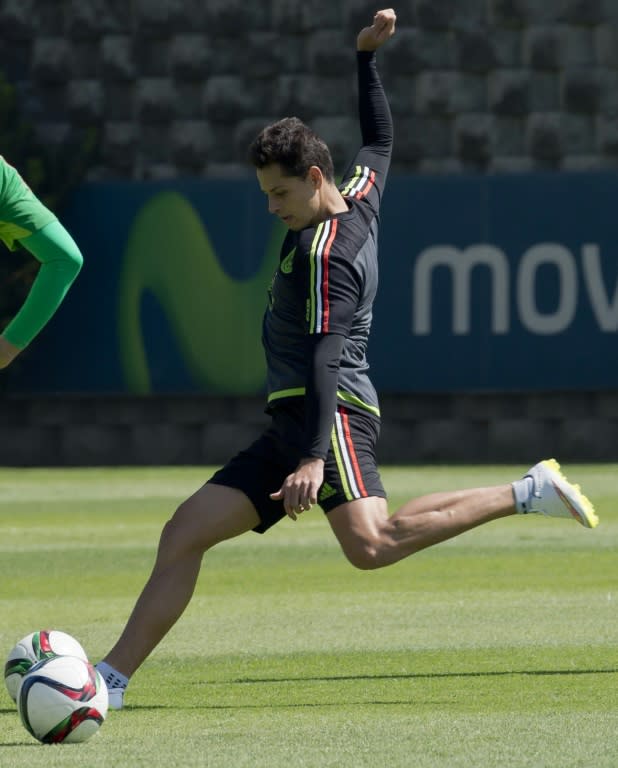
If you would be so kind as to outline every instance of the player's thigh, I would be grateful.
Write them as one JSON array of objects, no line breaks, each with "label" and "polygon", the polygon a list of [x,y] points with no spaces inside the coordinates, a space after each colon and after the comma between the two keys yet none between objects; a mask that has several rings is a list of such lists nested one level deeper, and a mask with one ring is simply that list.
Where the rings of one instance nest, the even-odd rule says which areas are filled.
[{"label": "player's thigh", "polygon": [[179,506],[170,522],[166,525],[168,538],[179,540],[192,548],[206,549],[221,541],[237,536],[254,528],[260,521],[254,505],[242,491],[226,486],[207,483]]},{"label": "player's thigh", "polygon": [[371,496],[343,503],[330,510],[326,516],[333,531],[340,544],[342,550],[350,562],[358,568],[367,569],[376,567],[376,558],[384,544],[384,538],[388,523],[388,508],[386,498]]}]

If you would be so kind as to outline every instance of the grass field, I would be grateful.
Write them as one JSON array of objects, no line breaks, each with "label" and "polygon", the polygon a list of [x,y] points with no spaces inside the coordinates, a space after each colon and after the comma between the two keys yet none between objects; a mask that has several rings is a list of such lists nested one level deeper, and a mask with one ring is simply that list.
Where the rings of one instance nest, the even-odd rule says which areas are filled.
[{"label": "grass field", "polygon": [[[207,554],[195,597],[187,612],[131,682],[125,711],[110,713],[99,734],[85,744],[46,747],[35,742],[22,726],[4,686],[0,692],[0,767],[190,767],[235,768],[351,768],[448,767],[617,768],[618,754],[618,466],[564,466],[594,501],[602,524],[592,532],[571,521],[519,517],[492,523],[379,572],[357,572],[344,560],[321,512],[312,510],[296,523],[286,520],[265,536],[248,534]],[[5,656],[18,638],[36,629],[57,628],[75,635],[95,662],[115,640],[152,565],[160,528],[179,502],[203,482],[209,471],[196,468],[81,470],[0,470],[0,648]],[[526,467],[387,468],[382,473],[394,507],[411,496],[429,491],[509,481]]]}]

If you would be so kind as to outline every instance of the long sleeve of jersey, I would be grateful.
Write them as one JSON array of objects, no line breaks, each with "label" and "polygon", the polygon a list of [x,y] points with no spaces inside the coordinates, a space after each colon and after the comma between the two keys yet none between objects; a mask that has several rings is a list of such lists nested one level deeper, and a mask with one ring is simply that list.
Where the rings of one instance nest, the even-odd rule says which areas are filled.
[{"label": "long sleeve of jersey", "polygon": [[4,331],[3,336],[11,343],[20,348],[27,346],[46,324],[58,308],[81,268],[83,260],[80,250],[68,232],[57,220],[20,242],[30,251],[41,264],[38,274],[23,305]]},{"label": "long sleeve of jersey", "polygon": [[327,454],[337,401],[337,384],[339,367],[344,338],[337,334],[307,336],[308,342],[309,366],[305,398],[305,419],[308,438],[307,456],[325,459]]},{"label": "long sleeve of jersey", "polygon": [[367,165],[376,171],[376,191],[381,194],[390,163],[393,141],[393,123],[390,108],[377,68],[375,52],[357,51],[358,110],[362,142],[362,148],[342,178],[353,176],[352,168],[356,165]]}]

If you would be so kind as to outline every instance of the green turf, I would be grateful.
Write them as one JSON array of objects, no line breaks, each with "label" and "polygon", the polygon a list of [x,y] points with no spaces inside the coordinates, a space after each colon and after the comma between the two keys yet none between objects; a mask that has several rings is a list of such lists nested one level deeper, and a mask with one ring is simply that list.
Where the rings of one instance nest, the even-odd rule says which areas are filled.
[{"label": "green turf", "polygon": [[[35,742],[20,724],[15,707],[3,687],[0,693],[0,766],[110,767],[323,768],[475,767],[614,768],[618,765],[618,467],[608,465],[564,466],[594,500],[602,524],[591,532],[571,521],[516,517],[487,525],[384,570],[370,573],[356,571],[344,560],[321,512],[313,511],[294,523],[288,520],[264,536],[249,534],[208,553],[194,599],[184,616],[134,678],[124,712],[111,712],[99,734],[84,745],[46,747]],[[183,498],[197,488],[209,472],[194,468],[81,470],[0,470],[0,652],[6,654],[17,639],[33,630],[52,627],[76,635],[94,661],[113,643],[150,569],[161,526]],[[519,476],[524,467],[387,468],[383,472],[393,508],[411,496],[435,490],[501,482]]]}]

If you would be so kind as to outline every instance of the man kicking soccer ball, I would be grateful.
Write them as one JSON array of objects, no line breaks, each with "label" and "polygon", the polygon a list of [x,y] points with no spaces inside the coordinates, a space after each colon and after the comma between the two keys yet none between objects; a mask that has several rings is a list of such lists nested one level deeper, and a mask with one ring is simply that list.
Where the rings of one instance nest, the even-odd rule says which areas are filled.
[{"label": "man kicking soccer ball", "polygon": [[288,226],[262,327],[268,372],[268,404],[272,424],[257,441],[236,456],[179,507],[163,529],[154,568],[117,643],[97,667],[108,684],[111,708],[120,708],[130,677],[183,613],[193,593],[204,553],[220,542],[252,530],[262,533],[287,515],[293,519],[316,504],[321,505],[346,557],[359,569],[377,569],[485,523],[514,514],[539,513],[555,517],[572,517],[587,528],[598,523],[591,503],[562,476],[554,459],[540,462],[513,484],[437,493],[411,500],[390,515],[375,456],[380,416],[378,398],[367,374],[366,349],[377,282],[378,213],[389,167],[392,144],[391,113],[376,68],[375,51],[394,34],[396,14],[390,8],[376,13],[372,25],[361,30],[356,39],[361,147],[339,186],[335,182],[331,155],[326,145],[300,119],[286,118],[264,128],[250,147],[250,156],[270,210]]}]

